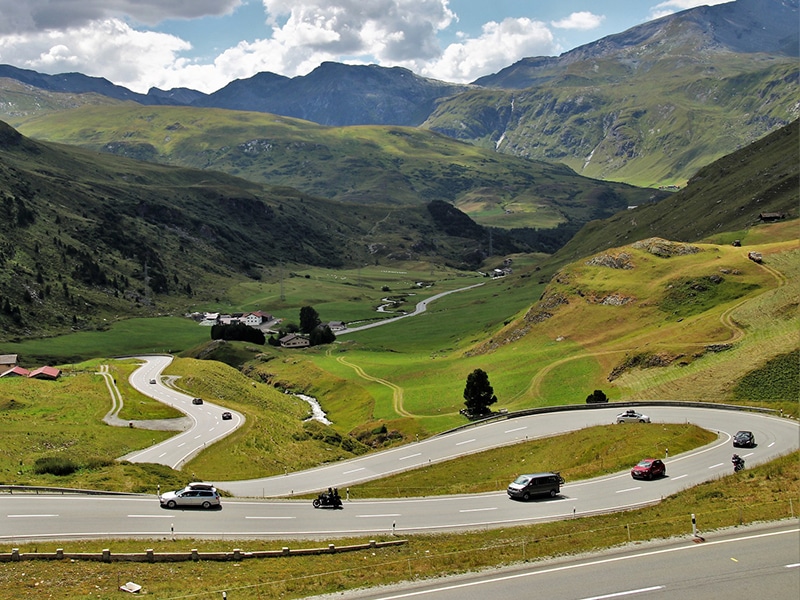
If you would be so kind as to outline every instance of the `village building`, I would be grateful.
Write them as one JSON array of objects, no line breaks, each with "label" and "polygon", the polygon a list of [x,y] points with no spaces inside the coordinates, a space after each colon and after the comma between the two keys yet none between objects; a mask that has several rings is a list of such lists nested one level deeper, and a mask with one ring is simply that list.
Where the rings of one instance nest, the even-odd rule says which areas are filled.
[{"label": "village building", "polygon": [[30,372],[28,376],[30,378],[44,379],[55,380],[60,376],[61,372],[60,370],[54,367],[47,366],[43,366]]},{"label": "village building", "polygon": [[1,373],[0,372],[0,377],[27,377],[30,375],[30,371],[20,366],[16,366]]},{"label": "village building", "polygon": [[0,355],[0,372],[1,372],[10,368],[17,366],[18,362],[18,354],[6,354],[4,355]]},{"label": "village building", "polygon": [[309,347],[310,343],[309,339],[298,334],[291,333],[284,336],[279,339],[280,347],[289,348],[302,348]]}]

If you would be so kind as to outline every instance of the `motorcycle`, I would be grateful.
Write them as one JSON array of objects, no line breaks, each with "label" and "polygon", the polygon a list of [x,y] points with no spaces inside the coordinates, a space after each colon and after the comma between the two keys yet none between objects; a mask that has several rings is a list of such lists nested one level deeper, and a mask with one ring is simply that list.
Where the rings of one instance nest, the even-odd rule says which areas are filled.
[{"label": "motorcycle", "polygon": [[738,472],[744,469],[745,465],[744,459],[737,455],[733,455],[731,461],[734,467],[734,472]]},{"label": "motorcycle", "polygon": [[329,488],[328,492],[320,493],[317,498],[312,501],[313,506],[314,508],[329,507],[336,509],[343,508],[343,504],[337,488]]}]

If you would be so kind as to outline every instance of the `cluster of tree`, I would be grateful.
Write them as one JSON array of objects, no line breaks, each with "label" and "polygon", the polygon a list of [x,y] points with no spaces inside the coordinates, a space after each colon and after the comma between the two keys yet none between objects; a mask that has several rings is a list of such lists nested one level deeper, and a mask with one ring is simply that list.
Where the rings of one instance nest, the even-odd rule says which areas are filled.
[{"label": "cluster of tree", "polygon": [[244,341],[260,345],[264,345],[266,341],[264,333],[259,330],[244,324],[220,324],[211,326],[211,340]]}]

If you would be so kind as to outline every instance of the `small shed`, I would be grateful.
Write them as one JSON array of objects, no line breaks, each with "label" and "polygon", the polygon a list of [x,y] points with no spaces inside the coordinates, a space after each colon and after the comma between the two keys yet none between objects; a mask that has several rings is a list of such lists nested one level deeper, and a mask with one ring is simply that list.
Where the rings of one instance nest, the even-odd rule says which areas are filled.
[{"label": "small shed", "polygon": [[0,370],[17,366],[18,362],[18,354],[0,354]]},{"label": "small shed", "polygon": [[3,371],[5,372],[0,373],[0,377],[27,377],[30,375],[30,371],[22,367],[18,366],[15,366],[10,369]]},{"label": "small shed", "polygon": [[61,372],[60,370],[54,367],[47,366],[43,366],[30,372],[31,373],[27,377],[32,378],[54,380],[60,376]]}]

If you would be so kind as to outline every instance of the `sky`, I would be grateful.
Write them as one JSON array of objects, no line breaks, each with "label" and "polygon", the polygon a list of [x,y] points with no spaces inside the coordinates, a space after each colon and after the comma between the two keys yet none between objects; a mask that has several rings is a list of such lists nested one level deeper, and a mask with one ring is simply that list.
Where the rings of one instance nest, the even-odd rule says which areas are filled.
[{"label": "sky", "polygon": [[0,63],[49,74],[76,72],[104,78],[142,94],[153,86],[165,90],[183,86],[211,94],[235,79],[244,79],[264,71],[291,77],[306,75],[324,61],[406,67],[421,76],[462,84],[498,71],[526,57],[555,55],[662,16],[701,5],[720,4],[731,0],[141,0],[0,0]]}]

